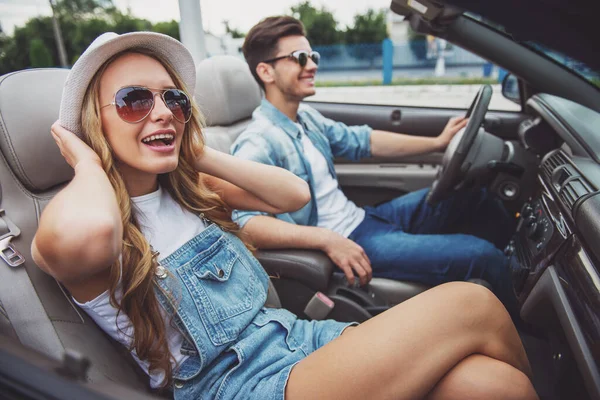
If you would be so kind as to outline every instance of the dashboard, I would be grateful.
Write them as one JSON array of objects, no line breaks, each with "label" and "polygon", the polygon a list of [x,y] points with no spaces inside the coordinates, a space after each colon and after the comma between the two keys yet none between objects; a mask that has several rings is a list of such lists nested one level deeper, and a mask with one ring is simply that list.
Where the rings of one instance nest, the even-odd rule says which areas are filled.
[{"label": "dashboard", "polygon": [[532,195],[519,211],[517,232],[504,252],[510,257],[516,257],[519,267],[513,271],[514,287],[521,305],[521,315],[525,321],[560,332],[561,339],[567,343],[588,391],[595,398],[600,398],[600,170],[600,114],[572,102],[550,95],[534,95],[526,104],[532,117],[520,124],[519,135],[522,146],[538,154],[541,159],[535,184],[531,189]]}]

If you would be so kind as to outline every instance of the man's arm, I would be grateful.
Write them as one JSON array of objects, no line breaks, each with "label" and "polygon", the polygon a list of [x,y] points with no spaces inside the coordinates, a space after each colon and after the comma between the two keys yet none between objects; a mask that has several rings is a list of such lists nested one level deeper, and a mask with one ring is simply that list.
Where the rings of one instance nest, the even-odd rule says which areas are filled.
[{"label": "man's arm", "polygon": [[372,156],[385,157],[399,157],[417,155],[429,153],[435,151],[442,151],[446,148],[450,141],[460,130],[466,126],[468,119],[461,117],[456,117],[450,119],[443,131],[438,137],[422,137],[377,130],[372,131],[370,140]]},{"label": "man's arm", "polygon": [[325,117],[316,110],[308,106],[304,105],[302,109],[322,130],[329,142],[334,157],[343,157],[357,161],[368,156],[387,157],[402,157],[423,154],[435,151],[443,151],[457,132],[466,126],[468,119],[461,117],[451,118],[440,135],[436,137],[421,137],[379,130],[373,130],[366,125],[356,126],[349,126],[341,122],[332,120]]},{"label": "man's arm", "polygon": [[350,240],[330,230],[324,228],[296,225],[267,216],[259,215],[248,220],[243,227],[242,232],[248,235],[255,246],[262,249],[271,249],[294,248],[322,250],[344,272],[349,283],[354,284],[354,270],[359,277],[361,285],[368,283],[372,277],[372,271],[370,262],[362,247]]}]

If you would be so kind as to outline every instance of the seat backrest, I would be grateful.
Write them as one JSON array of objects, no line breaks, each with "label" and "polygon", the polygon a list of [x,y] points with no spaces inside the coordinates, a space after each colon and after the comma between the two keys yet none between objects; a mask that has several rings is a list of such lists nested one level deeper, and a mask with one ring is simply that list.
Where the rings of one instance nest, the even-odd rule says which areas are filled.
[{"label": "seat backrest", "polygon": [[214,56],[204,60],[198,64],[195,99],[206,119],[206,126],[204,133],[207,145],[220,151],[229,153],[231,145],[249,124],[254,110],[261,103],[261,90],[252,75],[246,62],[238,57],[225,55],[223,56]]},{"label": "seat backrest", "polygon": [[[198,64],[195,99],[206,119],[206,126],[203,131],[206,143],[210,147],[225,153],[229,153],[231,145],[250,123],[254,109],[260,105],[261,99],[261,90],[252,75],[246,62],[237,57],[225,55],[223,56],[214,56],[204,60]],[[281,307],[281,303],[273,284],[269,281],[269,291],[265,305],[269,307]]]},{"label": "seat backrest", "polygon": [[[4,333],[13,331],[22,343],[55,358],[62,358],[66,348],[86,355],[92,363],[87,375],[88,380],[95,382],[109,380],[144,390],[148,385],[147,377],[141,375],[126,351],[106,336],[87,315],[75,306],[70,297],[54,279],[39,269],[32,260],[30,248],[38,223],[41,212],[51,199],[73,176],[73,171],[63,158],[50,133],[50,126],[58,117],[63,85],[68,73],[66,69],[32,69],[11,73],[0,77],[0,182],[2,193],[0,208],[5,210],[4,217],[9,218],[20,230],[20,236],[12,240],[13,245],[24,257],[25,263],[13,269],[0,259],[3,279],[0,285],[4,297],[11,291],[6,288],[12,280],[26,283],[23,288],[34,294],[22,299],[17,303],[4,301],[1,316],[5,320],[0,326]],[[6,323],[6,317],[11,321],[10,325]]]}]

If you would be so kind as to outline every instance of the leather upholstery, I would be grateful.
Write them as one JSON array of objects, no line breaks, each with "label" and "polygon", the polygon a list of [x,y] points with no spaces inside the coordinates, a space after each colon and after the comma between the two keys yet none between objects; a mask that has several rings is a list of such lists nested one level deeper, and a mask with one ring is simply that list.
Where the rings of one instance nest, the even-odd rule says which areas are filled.
[{"label": "leather upholstery", "polygon": [[31,69],[11,73],[0,77],[0,148],[12,171],[26,190],[36,192],[48,189],[58,184],[66,182],[72,178],[73,171],[64,160],[50,133],[50,126],[57,120],[63,84],[68,73],[67,69]]},{"label": "leather upholstery", "polygon": [[323,253],[319,251],[296,249],[284,249],[280,250],[257,251],[255,255],[260,262],[271,277],[276,279],[282,277],[297,281],[316,291],[326,291],[331,275],[335,268],[333,262]]},{"label": "leather upholstery", "polygon": [[[30,247],[42,211],[52,197],[73,174],[71,169],[61,155],[50,134],[50,126],[57,119],[63,84],[69,71],[58,69],[32,69],[0,76],[0,149],[2,154],[0,164],[0,183],[2,187],[2,208],[6,210],[6,215],[21,229],[21,235],[11,242],[24,255],[26,263],[17,268],[24,268],[43,306],[44,315],[29,315],[26,325],[12,327],[23,344],[41,351],[54,358],[62,358],[65,349],[71,349],[86,355],[92,361],[87,378],[91,382],[113,381],[143,390],[147,387],[147,379],[138,374],[135,367],[126,360],[115,345],[96,325],[87,315],[75,306],[66,292],[54,279],[39,269],[32,260]],[[9,268],[1,259],[0,268]],[[42,334],[38,332],[51,332],[51,334]],[[50,327],[44,331],[40,327]]]},{"label": "leather upholstery", "polygon": [[18,338],[5,311],[3,306],[0,302],[0,335],[11,338],[12,339],[18,339]]},{"label": "leather upholstery", "polygon": [[260,88],[252,76],[247,64],[243,59],[232,56],[214,56],[199,63],[196,72],[197,81],[195,94],[195,98],[206,119],[207,126],[228,126],[234,123],[251,117],[253,110],[260,104],[261,98]]}]

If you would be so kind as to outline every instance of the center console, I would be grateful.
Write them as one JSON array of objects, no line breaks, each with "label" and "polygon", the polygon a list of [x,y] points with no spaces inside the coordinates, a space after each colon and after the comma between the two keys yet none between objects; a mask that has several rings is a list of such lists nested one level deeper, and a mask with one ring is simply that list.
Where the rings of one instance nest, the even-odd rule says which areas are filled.
[{"label": "center console", "polygon": [[559,207],[541,179],[539,179],[540,184],[539,188],[529,201],[524,204],[518,216],[517,232],[504,251],[507,256],[516,258],[516,263],[513,263],[513,282],[516,293],[521,300],[525,298],[550,262],[560,246],[567,238],[570,233]]}]

